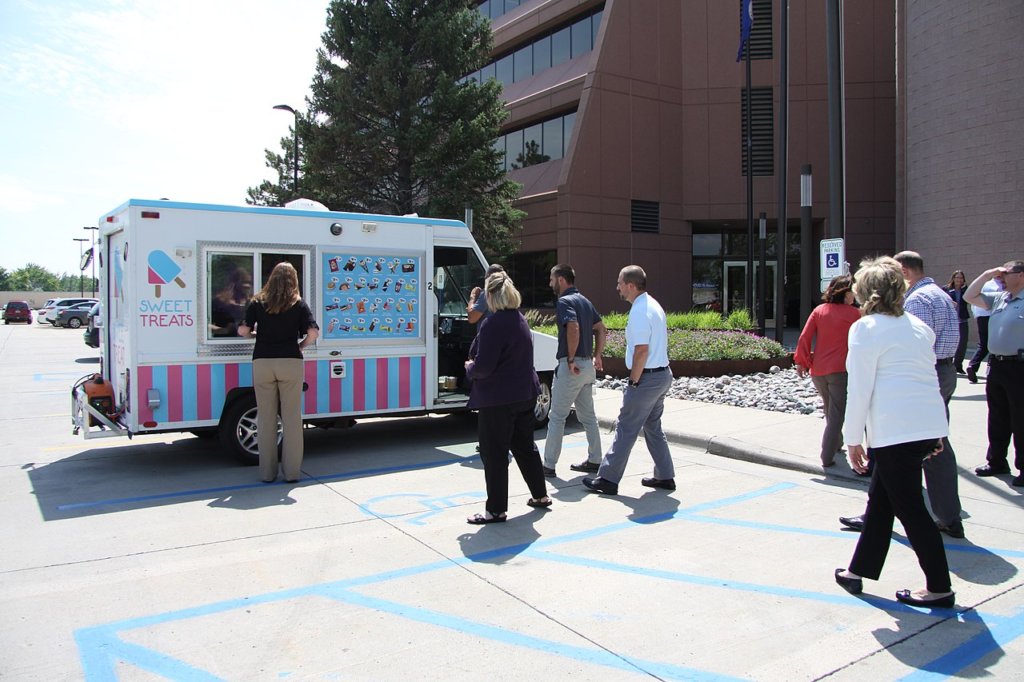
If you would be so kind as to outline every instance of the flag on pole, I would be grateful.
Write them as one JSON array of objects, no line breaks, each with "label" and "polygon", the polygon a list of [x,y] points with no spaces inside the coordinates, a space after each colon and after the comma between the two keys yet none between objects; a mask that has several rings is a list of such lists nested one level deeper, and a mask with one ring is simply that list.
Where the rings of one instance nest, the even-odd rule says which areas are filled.
[{"label": "flag on pole", "polygon": [[753,11],[752,0],[743,0],[741,11],[741,40],[736,60],[738,63],[741,59],[744,45],[749,39],[753,20]]}]

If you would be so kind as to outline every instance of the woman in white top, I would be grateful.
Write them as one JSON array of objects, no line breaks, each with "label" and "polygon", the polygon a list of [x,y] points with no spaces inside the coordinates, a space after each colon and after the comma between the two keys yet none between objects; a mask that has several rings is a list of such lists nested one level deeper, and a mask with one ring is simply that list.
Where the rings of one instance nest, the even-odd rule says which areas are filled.
[{"label": "woman in white top", "polygon": [[900,264],[888,256],[863,262],[855,276],[854,293],[862,305],[863,317],[850,327],[847,361],[848,395],[843,434],[852,467],[859,472],[866,472],[868,455],[874,462],[863,529],[848,570],[835,569],[835,581],[854,595],[862,592],[862,578],[878,580],[891,540],[894,516],[900,520],[926,578],[926,589],[897,591],[896,600],[910,605],[951,608],[955,604],[942,537],[926,508],[922,492],[922,468],[924,461],[942,449],[942,438],[949,435],[948,425],[935,371],[934,333],[924,322],[904,312],[902,302],[907,289]]}]

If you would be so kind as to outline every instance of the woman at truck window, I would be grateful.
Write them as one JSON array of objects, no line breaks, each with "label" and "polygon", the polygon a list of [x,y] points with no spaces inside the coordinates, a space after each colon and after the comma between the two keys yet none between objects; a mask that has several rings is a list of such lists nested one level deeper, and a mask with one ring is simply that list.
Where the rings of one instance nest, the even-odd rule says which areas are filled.
[{"label": "woman at truck window", "polygon": [[297,272],[290,263],[279,263],[274,268],[265,286],[252,300],[238,329],[239,336],[256,339],[253,352],[253,380],[257,403],[257,431],[261,478],[266,483],[274,483],[278,474],[276,420],[280,406],[283,443],[281,461],[285,480],[290,483],[298,480],[301,470],[303,447],[301,404],[303,377],[302,349],[315,342],[320,332],[311,310],[300,297]]},{"label": "woman at truck window", "polygon": [[466,373],[473,381],[468,407],[478,410],[478,429],[481,459],[484,465],[487,494],[485,512],[467,518],[469,524],[485,524],[505,521],[508,503],[508,455],[511,451],[532,496],[527,505],[539,508],[550,507],[540,455],[533,438],[535,420],[534,407],[540,391],[539,382],[533,363],[533,342],[528,324],[518,309],[522,299],[509,277],[503,271],[487,277],[485,288],[488,308],[492,314],[481,323],[466,365]]},{"label": "woman at truck window", "polygon": [[223,286],[213,298],[211,306],[211,322],[209,327],[213,337],[234,337],[238,335],[238,328],[250,299],[252,290],[252,276],[248,269],[241,266],[231,271],[225,281]]}]

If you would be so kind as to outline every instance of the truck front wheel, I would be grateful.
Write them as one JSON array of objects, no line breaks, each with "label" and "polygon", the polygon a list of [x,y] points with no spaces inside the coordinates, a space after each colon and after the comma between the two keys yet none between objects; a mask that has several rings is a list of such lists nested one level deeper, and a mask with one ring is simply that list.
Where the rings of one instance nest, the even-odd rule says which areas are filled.
[{"label": "truck front wheel", "polygon": [[[232,402],[222,417],[219,427],[219,434],[222,446],[233,456],[245,465],[259,465],[257,418],[257,406],[254,394],[247,394]],[[281,422],[279,417],[277,423],[277,443],[279,448],[282,440]]]},{"label": "truck front wheel", "polygon": [[540,386],[540,394],[538,395],[535,407],[535,429],[538,430],[545,428],[548,423],[552,397],[551,389],[552,377],[550,374],[539,374]]}]

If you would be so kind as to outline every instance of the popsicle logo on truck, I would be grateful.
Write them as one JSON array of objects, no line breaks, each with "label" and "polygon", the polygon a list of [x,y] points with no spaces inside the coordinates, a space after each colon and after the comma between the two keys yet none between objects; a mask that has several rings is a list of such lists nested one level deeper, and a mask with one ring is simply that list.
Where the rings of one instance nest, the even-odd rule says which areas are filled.
[{"label": "popsicle logo on truck", "polygon": [[184,289],[187,284],[179,277],[181,269],[168,254],[160,250],[153,250],[148,257],[148,283],[154,285],[156,298],[161,298],[161,286],[173,283]]}]

